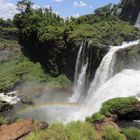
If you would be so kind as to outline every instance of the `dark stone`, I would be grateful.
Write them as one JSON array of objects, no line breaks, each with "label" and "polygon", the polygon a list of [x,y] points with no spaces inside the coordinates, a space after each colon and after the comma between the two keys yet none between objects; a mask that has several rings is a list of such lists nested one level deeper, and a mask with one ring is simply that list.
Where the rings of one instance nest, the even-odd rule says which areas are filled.
[{"label": "dark stone", "polygon": [[50,125],[46,122],[39,122],[36,126],[36,130],[43,130],[48,128],[49,126]]},{"label": "dark stone", "polygon": [[21,99],[21,101],[23,104],[34,105],[32,97],[28,96],[22,96]]},{"label": "dark stone", "polygon": [[3,112],[8,110],[12,108],[13,106],[4,101],[0,101],[0,112]]},{"label": "dark stone", "polygon": [[117,115],[118,121],[125,120],[127,121],[140,120],[140,103],[139,103],[135,105],[134,106],[132,111],[127,113],[123,115]]}]

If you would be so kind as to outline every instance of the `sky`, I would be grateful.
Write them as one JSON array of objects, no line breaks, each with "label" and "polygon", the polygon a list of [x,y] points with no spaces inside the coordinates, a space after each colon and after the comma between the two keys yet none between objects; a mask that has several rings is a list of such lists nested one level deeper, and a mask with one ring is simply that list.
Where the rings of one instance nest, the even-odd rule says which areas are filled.
[{"label": "sky", "polygon": [[[83,15],[91,13],[96,9],[107,4],[111,3],[115,4],[120,2],[120,0],[32,0],[35,8],[42,7],[47,7],[51,6],[56,13],[60,15],[60,16],[64,18],[72,16],[77,17],[81,15]],[[16,12],[17,14],[16,5],[18,0],[0,0],[0,18],[5,18],[3,19],[11,18],[13,17]]]}]

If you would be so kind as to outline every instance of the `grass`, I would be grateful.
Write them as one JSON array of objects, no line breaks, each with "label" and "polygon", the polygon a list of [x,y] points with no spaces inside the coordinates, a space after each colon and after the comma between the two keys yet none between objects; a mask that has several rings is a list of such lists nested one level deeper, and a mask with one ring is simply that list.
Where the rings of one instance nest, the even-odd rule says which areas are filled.
[{"label": "grass", "polygon": [[124,129],[124,131],[123,131],[127,138],[127,140],[140,140],[140,129],[138,128],[131,127],[129,128]]},{"label": "grass", "polygon": [[105,116],[99,112],[98,112],[94,114],[90,117],[88,117],[87,116],[86,121],[92,123],[104,120]]},{"label": "grass", "polygon": [[59,123],[60,124],[55,124],[49,127],[47,130],[43,131],[36,131],[32,133],[30,134],[32,135],[27,136],[25,140],[95,140],[95,131],[92,125],[88,123],[83,122],[79,122],[80,121],[76,122],[72,122],[65,126],[64,125]]},{"label": "grass", "polygon": [[103,140],[125,140],[125,136],[122,134],[116,129],[113,129],[115,128],[108,126],[110,127],[106,127],[103,134],[102,139]]},{"label": "grass", "polygon": [[0,116],[0,125],[7,124],[7,120],[3,117]]},{"label": "grass", "polygon": [[26,81],[31,82],[38,81],[38,83],[44,83],[49,86],[56,88],[54,87],[60,88],[64,87],[71,84],[70,83],[70,82],[65,75],[61,75],[56,78],[54,78],[50,76],[45,72],[44,71],[41,66],[40,63],[34,63],[32,62],[27,58],[20,52],[15,52],[7,58],[7,60],[0,62],[0,69],[1,67],[0,76],[0,92],[2,92],[14,87],[17,84],[21,82],[25,82]]},{"label": "grass", "polygon": [[101,113],[106,116],[111,116],[113,114],[117,114],[118,116],[127,114],[128,113],[133,111],[133,106],[138,103],[138,100],[136,98],[132,97],[127,97],[129,98],[119,98],[111,99],[107,101],[102,104],[102,108],[100,110]]}]

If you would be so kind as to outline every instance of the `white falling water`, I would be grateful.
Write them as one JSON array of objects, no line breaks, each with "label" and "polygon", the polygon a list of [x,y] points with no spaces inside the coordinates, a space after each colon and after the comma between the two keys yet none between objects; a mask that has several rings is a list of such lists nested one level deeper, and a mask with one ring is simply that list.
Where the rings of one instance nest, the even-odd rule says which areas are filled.
[{"label": "white falling water", "polygon": [[84,47],[83,43],[82,41],[80,48],[78,52],[76,63],[75,69],[74,80],[74,85],[77,84],[78,77],[79,73],[79,70],[81,66],[81,60],[83,47]]},{"label": "white falling water", "polygon": [[5,93],[7,94],[3,93],[0,93],[0,101],[5,101],[10,104],[15,104],[20,101],[20,99],[17,95],[16,91],[12,91],[14,92]]},{"label": "white falling water", "polygon": [[85,101],[85,105],[81,108],[79,112],[75,114],[76,119],[83,119],[87,116],[91,115],[99,110],[103,102],[107,101],[109,99],[118,97],[122,97],[135,96],[140,93],[140,71],[129,70],[125,70],[115,76],[111,78],[111,77],[113,73],[114,63],[116,58],[115,55],[117,51],[123,49],[136,45],[138,45],[140,40],[139,40],[127,43],[125,43],[120,46],[112,46],[110,50],[105,56],[102,61],[96,73],[95,78],[91,84],[90,88],[89,89],[87,98]]},{"label": "white falling water", "polygon": [[71,102],[76,102],[81,98],[82,94],[84,91],[85,87],[85,83],[86,77],[85,77],[88,64],[87,62],[82,68],[82,70],[80,74],[76,85],[74,87],[74,91],[73,89],[74,93],[73,96],[68,100]]},{"label": "white falling water", "polygon": [[81,96],[83,95],[85,89],[86,81],[86,73],[88,65],[88,56],[86,54],[86,42],[83,43],[82,41],[82,43],[79,50],[77,57],[76,63],[75,70],[74,80],[73,93],[72,97],[69,98],[69,101],[72,102],[78,102],[81,98],[82,100]]},{"label": "white falling water", "polygon": [[86,105],[82,107],[82,108],[77,116],[77,118],[83,120],[86,116],[90,116],[94,113],[98,111],[101,107],[102,103],[110,99],[120,97],[126,97],[139,95],[140,91],[140,71],[130,70],[123,70],[123,71],[117,74],[100,87],[88,101]]},{"label": "white falling water", "polygon": [[90,116],[94,113],[98,111],[101,107],[102,103],[110,99],[119,97],[123,97],[136,96],[139,98],[140,92],[140,69],[139,71],[131,70],[124,70],[114,76],[113,75],[113,71],[116,57],[115,56],[116,52],[122,49],[124,49],[133,46],[138,45],[140,40],[137,40],[132,42],[127,43],[123,43],[123,44],[124,45],[111,47],[109,52],[105,55],[95,75],[95,77],[88,91],[88,95],[86,99],[85,98],[85,102],[81,107],[78,112],[71,112],[71,113],[70,117],[67,117],[66,123],[73,120],[84,120],[86,116]]},{"label": "white falling water", "polygon": [[94,95],[92,94],[103,84],[110,78],[113,76],[114,71],[114,67],[116,59],[116,52],[121,49],[125,49],[125,48],[133,46],[138,44],[140,40],[138,40],[131,42],[127,43],[123,43],[123,45],[119,46],[111,46],[110,50],[104,57],[99,67],[96,72],[95,77],[93,81],[90,86],[89,90],[88,91],[88,96],[86,100],[87,103],[88,98],[92,98],[90,97]]},{"label": "white falling water", "polygon": [[135,27],[139,28],[140,30],[140,12],[139,12],[135,25]]}]

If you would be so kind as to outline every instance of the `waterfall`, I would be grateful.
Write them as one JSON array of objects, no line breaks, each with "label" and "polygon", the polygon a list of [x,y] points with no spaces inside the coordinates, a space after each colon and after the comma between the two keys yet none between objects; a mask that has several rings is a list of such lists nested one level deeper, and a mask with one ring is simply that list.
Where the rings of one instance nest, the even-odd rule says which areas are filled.
[{"label": "waterfall", "polygon": [[136,40],[138,41],[135,41],[127,43],[123,43],[123,45],[119,46],[110,47],[110,48],[109,52],[105,55],[99,67],[96,72],[94,80],[91,83],[90,87],[88,91],[88,95],[85,101],[85,103],[78,113],[74,114],[76,119],[83,119],[87,116],[89,116],[98,111],[99,111],[100,108],[103,102],[107,101],[109,99],[118,97],[122,97],[135,96],[140,93],[140,82],[139,84],[140,78],[140,71],[129,70],[125,70],[113,76],[113,71],[115,63],[116,57],[116,52],[122,49],[123,49],[136,45],[138,45],[140,40]]},{"label": "waterfall", "polygon": [[113,98],[124,97],[135,96],[139,96],[140,90],[140,71],[130,70],[123,70],[123,71],[117,74],[113,77],[110,79],[99,88],[91,97],[88,101],[75,116],[78,117],[75,119],[85,120],[83,119],[87,116],[91,116],[94,113],[99,111],[101,107],[102,103],[108,100]]},{"label": "waterfall", "polygon": [[88,65],[88,59],[89,61],[88,54],[88,50],[90,43],[91,42],[86,41],[84,42],[82,42],[78,52],[76,63],[75,69],[74,82],[73,89],[73,93],[72,97],[69,98],[69,101],[72,102],[76,102],[80,101],[83,97],[84,91],[85,93],[86,83],[86,77]]},{"label": "waterfall", "polygon": [[139,12],[135,25],[135,27],[139,28],[140,30],[140,12]]},{"label": "waterfall", "polygon": [[113,76],[114,72],[114,68],[116,59],[116,52],[121,49],[125,49],[125,48],[133,46],[138,44],[139,42],[139,40],[138,40],[136,41],[135,41],[127,43],[123,43],[123,45],[119,46],[111,46],[109,51],[104,57],[99,67],[96,72],[95,77],[93,81],[90,86],[89,90],[88,91],[88,96],[86,102],[88,99],[88,98],[92,98],[91,97],[96,90],[109,79]]},{"label": "waterfall", "polygon": [[82,41],[80,48],[78,52],[76,63],[75,69],[74,80],[74,85],[76,85],[78,80],[79,70],[81,67],[80,63],[81,63],[82,52],[84,45]]},{"label": "waterfall", "polygon": [[81,97],[82,93],[84,93],[85,89],[85,84],[86,80],[85,82],[86,78],[87,77],[85,77],[88,64],[87,62],[83,67],[79,76],[77,83],[74,87],[73,92],[74,90],[73,96],[68,100],[71,102],[75,102],[79,101],[82,96]]}]

